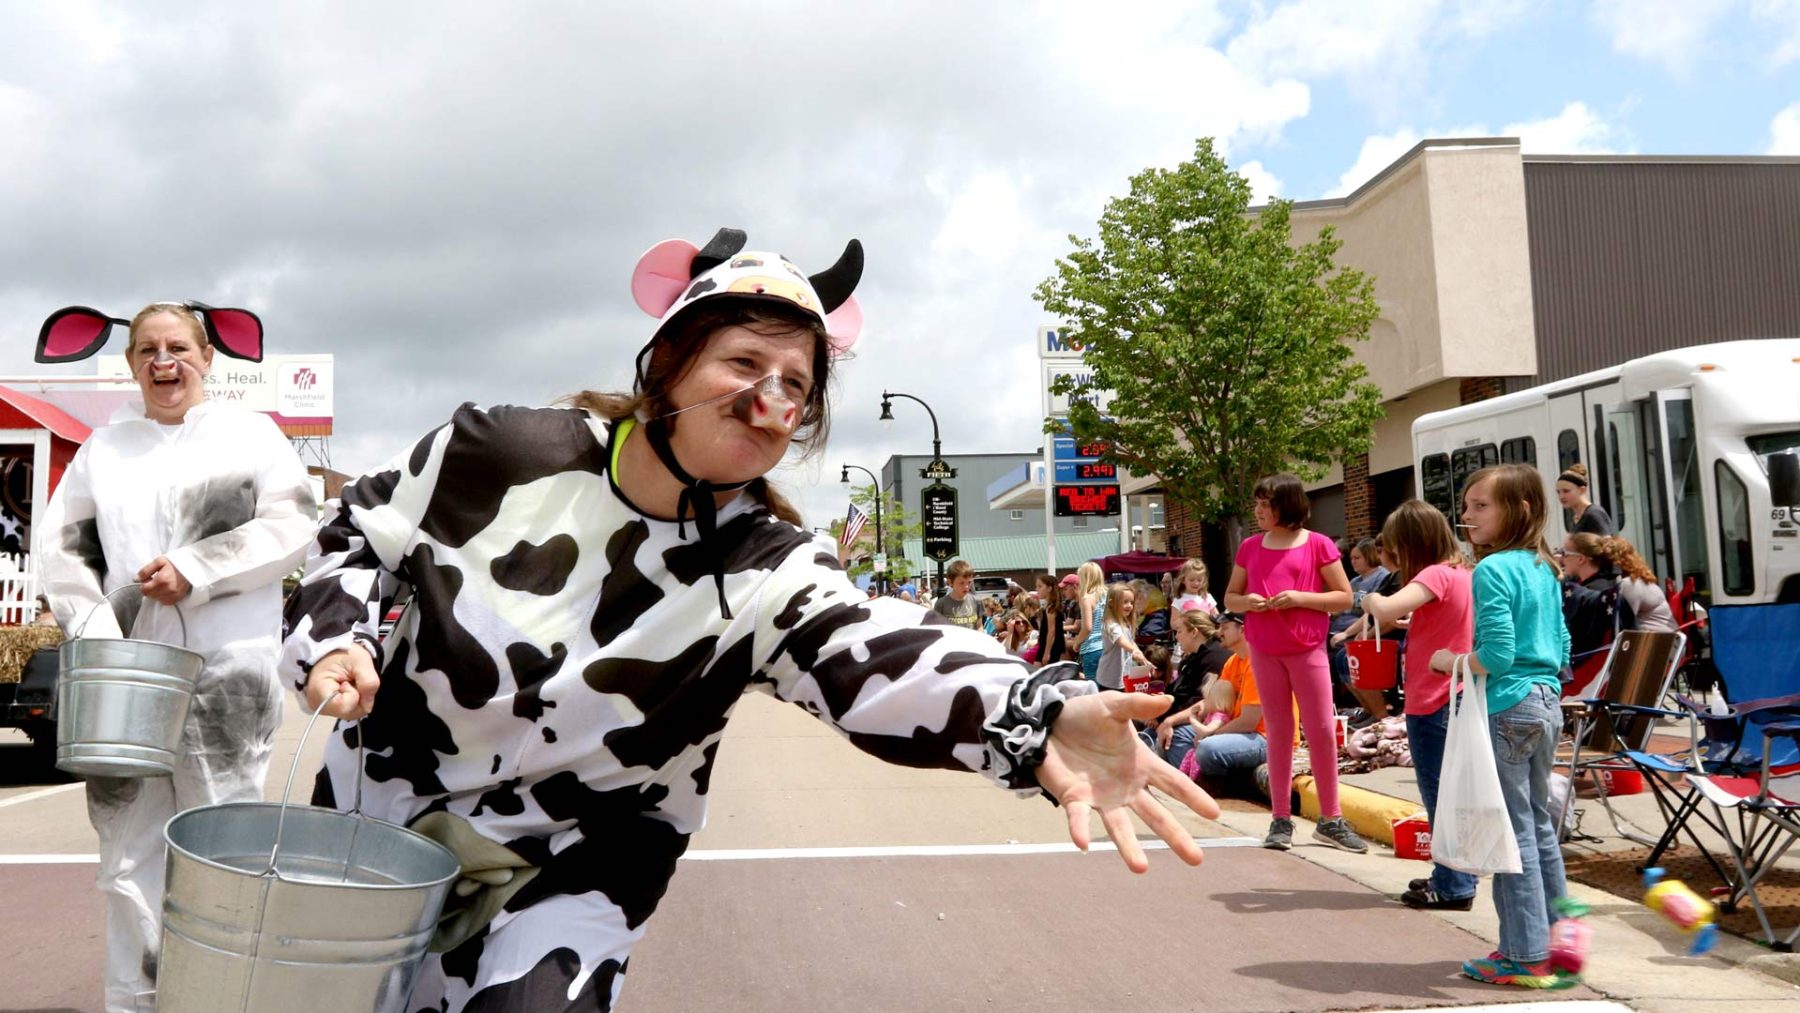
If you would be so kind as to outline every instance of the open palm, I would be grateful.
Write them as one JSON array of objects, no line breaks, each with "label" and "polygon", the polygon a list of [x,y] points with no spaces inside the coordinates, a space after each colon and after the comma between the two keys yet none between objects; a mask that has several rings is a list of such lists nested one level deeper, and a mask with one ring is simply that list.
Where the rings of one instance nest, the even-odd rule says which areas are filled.
[{"label": "open palm", "polygon": [[1138,737],[1131,722],[1153,720],[1171,704],[1168,695],[1104,692],[1069,699],[1052,727],[1044,761],[1037,770],[1038,782],[1066,808],[1071,841],[1085,852],[1090,844],[1089,813],[1097,810],[1108,833],[1129,869],[1140,874],[1149,868],[1129,815],[1134,813],[1186,863],[1197,866],[1203,860],[1200,847],[1149,789],[1153,786],[1182,802],[1196,814],[1212,820],[1220,815],[1220,808],[1210,795],[1156,755]]}]

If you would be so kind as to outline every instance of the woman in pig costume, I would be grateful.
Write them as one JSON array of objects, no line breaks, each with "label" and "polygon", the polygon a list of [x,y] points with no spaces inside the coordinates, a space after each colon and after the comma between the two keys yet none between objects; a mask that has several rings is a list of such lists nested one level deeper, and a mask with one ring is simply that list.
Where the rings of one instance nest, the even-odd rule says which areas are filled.
[{"label": "woman in pig costume", "polygon": [[[282,704],[275,668],[281,621],[281,579],[298,567],[316,529],[316,507],[305,469],[278,427],[263,414],[204,400],[204,377],[216,350],[255,361],[261,358],[261,324],[249,311],[210,308],[190,303],[157,303],[130,320],[127,359],[143,398],[125,405],[77,451],[38,525],[37,556],[45,590],[59,624],[71,637],[85,620],[85,636],[112,638],[123,636],[112,608],[98,606],[106,593],[137,582],[143,587],[129,637],[177,645],[184,644],[205,657],[171,777],[89,777],[86,786],[90,819],[99,837],[98,885],[106,896],[105,1002],[108,1013],[153,1009],[165,866],[164,824],[177,812],[200,805],[259,800]],[[98,352],[117,320],[83,306],[53,313],[40,334],[38,361],[72,362]],[[129,591],[112,601],[136,607],[139,596]]]},{"label": "woman in pig costume", "polygon": [[[1137,742],[1130,723],[1166,710],[1167,697],[1092,692],[1072,664],[1031,669],[992,640],[897,599],[867,600],[839,568],[830,538],[816,539],[764,478],[791,446],[822,447],[830,369],[861,329],[853,292],[863,264],[855,241],[832,268],[809,277],[778,253],[745,250],[745,233],[722,229],[704,249],[673,239],[646,252],[631,282],[636,302],[659,320],[629,394],[583,394],[563,409],[465,408],[385,469],[359,478],[330,506],[303,583],[290,600],[283,666],[310,705],[361,722],[329,740],[315,803],[346,805],[356,789],[359,744],[364,748],[361,810],[444,840],[469,875],[432,945],[408,1010],[471,1013],[610,1010],[623,985],[628,958],[703,818],[714,757],[734,703],[752,688],[801,706],[867,752],[896,764],[980,771],[1007,789],[1051,795],[1067,808],[1071,838],[1085,848],[1095,810],[1133,870],[1148,868],[1128,818],[1134,811],[1192,865],[1200,849],[1147,789],[1153,784],[1206,817],[1218,815],[1213,800]],[[376,626],[401,582],[415,595],[385,644]]]}]

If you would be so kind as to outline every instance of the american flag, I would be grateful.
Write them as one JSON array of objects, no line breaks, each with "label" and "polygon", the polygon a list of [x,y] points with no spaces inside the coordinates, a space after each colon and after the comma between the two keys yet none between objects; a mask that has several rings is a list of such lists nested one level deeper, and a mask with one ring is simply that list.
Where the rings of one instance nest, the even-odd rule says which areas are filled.
[{"label": "american flag", "polygon": [[840,536],[840,546],[849,547],[853,545],[868,520],[867,516],[857,505],[851,503]]}]

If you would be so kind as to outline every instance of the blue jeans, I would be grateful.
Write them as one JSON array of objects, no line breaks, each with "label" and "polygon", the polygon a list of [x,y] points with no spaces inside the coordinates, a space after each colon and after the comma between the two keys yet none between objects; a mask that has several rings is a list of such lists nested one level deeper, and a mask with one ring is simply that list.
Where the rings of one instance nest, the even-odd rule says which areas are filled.
[{"label": "blue jeans", "polygon": [[[1246,776],[1267,760],[1267,743],[1263,736],[1255,733],[1235,733],[1215,734],[1194,742],[1191,726],[1187,736],[1189,747],[1195,754],[1201,775],[1214,783],[1224,782],[1236,776]],[[1172,754],[1182,734],[1178,731],[1172,736],[1171,749]]]},{"label": "blue jeans", "polygon": [[[1442,769],[1449,708],[1447,704],[1435,712],[1424,715],[1406,714],[1406,724],[1413,765],[1428,820],[1435,811]],[[1470,874],[1434,864],[1430,877],[1430,889],[1442,898],[1457,899],[1472,897],[1477,892],[1478,878]]]},{"label": "blue jeans", "polygon": [[1549,931],[1553,918],[1549,903],[1565,894],[1564,868],[1554,817],[1550,810],[1549,779],[1562,720],[1557,689],[1540,683],[1532,685],[1524,699],[1509,709],[1490,716],[1491,735],[1499,778],[1521,859],[1521,874],[1495,874],[1493,892],[1500,923],[1499,948],[1501,954],[1519,963],[1534,963],[1548,959]]}]

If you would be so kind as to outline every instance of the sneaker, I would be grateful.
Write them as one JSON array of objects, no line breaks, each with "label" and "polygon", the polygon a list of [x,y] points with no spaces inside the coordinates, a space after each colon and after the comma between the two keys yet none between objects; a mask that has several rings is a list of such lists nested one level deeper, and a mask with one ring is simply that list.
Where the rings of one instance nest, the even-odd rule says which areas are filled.
[{"label": "sneaker", "polygon": [[1360,730],[1368,727],[1381,720],[1381,716],[1359,708],[1355,713],[1360,716],[1354,716],[1348,721],[1349,730]]},{"label": "sneaker", "polygon": [[1430,878],[1420,878],[1409,880],[1407,889],[1410,891],[1420,891],[1428,889],[1431,883]]},{"label": "sneaker", "polygon": [[1471,911],[1474,897],[1450,898],[1438,894],[1428,886],[1410,889],[1400,896],[1400,901],[1411,909],[1425,910]]},{"label": "sneaker", "polygon": [[1321,820],[1314,830],[1313,839],[1353,853],[1366,853],[1369,847],[1356,833],[1343,816]]},{"label": "sneaker", "polygon": [[1274,818],[1261,846],[1266,849],[1286,851],[1291,849],[1294,825],[1292,820],[1288,818]]},{"label": "sneaker", "polygon": [[1270,787],[1270,776],[1268,764],[1263,762],[1254,769],[1253,776],[1256,787],[1265,798],[1272,798]]},{"label": "sneaker", "polygon": [[1486,983],[1544,990],[1559,990],[1569,988],[1579,983],[1580,977],[1553,969],[1548,960],[1534,964],[1520,964],[1495,952],[1487,957],[1464,962],[1461,972],[1469,978]]}]

